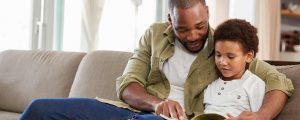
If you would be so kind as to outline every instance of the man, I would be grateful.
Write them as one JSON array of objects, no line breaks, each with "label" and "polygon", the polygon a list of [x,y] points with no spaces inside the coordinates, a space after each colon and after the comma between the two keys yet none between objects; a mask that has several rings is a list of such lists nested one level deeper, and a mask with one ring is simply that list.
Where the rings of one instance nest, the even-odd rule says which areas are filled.
[{"label": "man", "polygon": [[[163,119],[150,113],[154,112],[158,115],[164,115],[176,119],[184,119],[192,117],[203,112],[203,91],[206,86],[218,77],[214,63],[214,52],[212,35],[212,31],[208,24],[209,12],[204,0],[169,0],[169,6],[170,14],[168,15],[169,23],[161,23],[153,24],[145,33],[141,38],[139,46],[134,55],[129,61],[123,74],[117,81],[119,85],[117,87],[118,97],[126,103],[123,107],[127,107],[128,109],[121,108],[120,103],[104,101],[98,102],[93,99],[44,99],[33,101],[23,114],[21,119],[38,119],[45,118],[68,119],[80,119],[78,118],[92,119]],[[250,65],[250,71],[257,75],[266,81],[266,94],[263,105],[259,111],[255,113],[245,111],[238,116],[231,119],[257,119],[266,120],[273,119],[280,111],[284,105],[287,98],[292,93],[293,89],[292,82],[269,65],[261,61],[255,60]]]}]

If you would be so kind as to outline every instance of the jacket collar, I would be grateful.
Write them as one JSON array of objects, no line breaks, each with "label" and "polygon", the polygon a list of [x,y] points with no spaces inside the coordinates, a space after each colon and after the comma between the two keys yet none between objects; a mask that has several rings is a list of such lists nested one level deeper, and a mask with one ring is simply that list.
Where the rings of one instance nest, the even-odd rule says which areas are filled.
[{"label": "jacket collar", "polygon": [[167,30],[166,28],[163,34],[166,38],[167,37],[168,40],[170,44],[175,45],[175,35],[171,25],[168,23],[167,22],[168,25]]}]

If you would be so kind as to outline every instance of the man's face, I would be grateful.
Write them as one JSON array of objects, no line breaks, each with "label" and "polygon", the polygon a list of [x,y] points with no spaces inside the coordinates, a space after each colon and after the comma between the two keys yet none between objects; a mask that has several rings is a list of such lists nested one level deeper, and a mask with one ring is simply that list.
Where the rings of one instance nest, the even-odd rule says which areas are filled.
[{"label": "man's face", "polygon": [[199,52],[201,50],[205,40],[206,40],[208,28],[208,10],[207,6],[203,5],[199,3],[193,6],[194,7],[183,9],[185,8],[177,8],[175,7],[169,16],[169,21],[171,24],[173,28],[175,35],[180,41],[187,50],[193,53]]}]

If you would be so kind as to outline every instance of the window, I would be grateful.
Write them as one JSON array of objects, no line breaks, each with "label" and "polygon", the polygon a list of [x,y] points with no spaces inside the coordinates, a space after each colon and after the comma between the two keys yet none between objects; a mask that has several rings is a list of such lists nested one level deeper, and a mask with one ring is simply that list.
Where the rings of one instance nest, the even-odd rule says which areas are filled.
[{"label": "window", "polygon": [[[65,0],[64,7],[64,20],[62,46],[62,50],[67,51],[79,51],[102,50],[133,51],[136,46],[137,42],[139,38],[144,32],[156,19],[156,0],[105,0],[104,2],[96,1],[89,1],[91,3],[85,3],[88,1],[77,0]],[[89,7],[84,8],[83,3],[88,4]],[[88,34],[88,38],[83,38],[84,34]],[[84,23],[86,26],[82,27]],[[91,39],[96,39],[94,40],[88,41]]]},{"label": "window", "polygon": [[82,11],[83,1],[81,0],[65,0],[64,7],[64,13],[62,17],[63,17],[63,21],[62,34],[61,49],[58,50],[69,51],[81,51],[81,37],[82,25],[81,27],[82,21],[81,23],[82,17]]},{"label": "window", "polygon": [[[166,20],[161,16],[164,15],[160,10],[164,9],[161,4],[166,4],[160,0],[92,0],[85,1],[87,0],[10,0],[8,1],[2,1],[0,6],[2,18],[0,19],[1,23],[0,34],[0,51],[8,49],[31,49],[52,50],[75,51],[82,51],[86,52],[98,49],[105,50],[133,51],[140,37],[152,23],[158,20]],[[86,16],[82,12],[90,12],[88,23],[84,22]],[[100,7],[101,14],[98,14],[98,10],[91,7]],[[92,31],[87,31],[85,25],[87,24]],[[94,16],[99,16],[101,19],[94,20]],[[87,36],[84,34],[92,34],[96,34],[90,38],[92,36]],[[84,6],[88,1],[90,6]],[[85,38],[92,39],[92,41],[87,41]],[[92,6],[95,2],[99,5]],[[96,27],[98,30],[93,31]]]},{"label": "window", "polygon": [[112,50],[127,51],[133,51],[139,38],[144,32],[146,28],[152,24],[155,20],[156,0],[146,0],[140,1],[138,0],[134,2],[141,2],[139,3],[133,3],[134,0],[107,0],[104,7],[102,19],[100,23],[99,38],[98,49]]},{"label": "window", "polygon": [[9,49],[30,49],[31,45],[30,46],[31,40],[30,34],[31,32],[31,23],[32,9],[31,0],[5,0],[0,2],[0,13],[1,17],[0,22],[0,51],[6,50]]}]

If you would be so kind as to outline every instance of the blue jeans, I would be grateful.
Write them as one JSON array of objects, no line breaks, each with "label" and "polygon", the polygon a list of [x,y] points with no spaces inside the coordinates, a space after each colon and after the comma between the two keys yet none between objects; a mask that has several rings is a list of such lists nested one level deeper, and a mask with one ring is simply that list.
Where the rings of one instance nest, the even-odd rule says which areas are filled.
[{"label": "blue jeans", "polygon": [[52,99],[39,99],[33,100],[30,104],[24,111],[21,116],[20,120],[165,120],[161,117],[147,112],[139,112],[139,113],[131,111],[127,109],[120,108],[112,105],[100,102],[95,99],[85,98],[56,98]]}]

